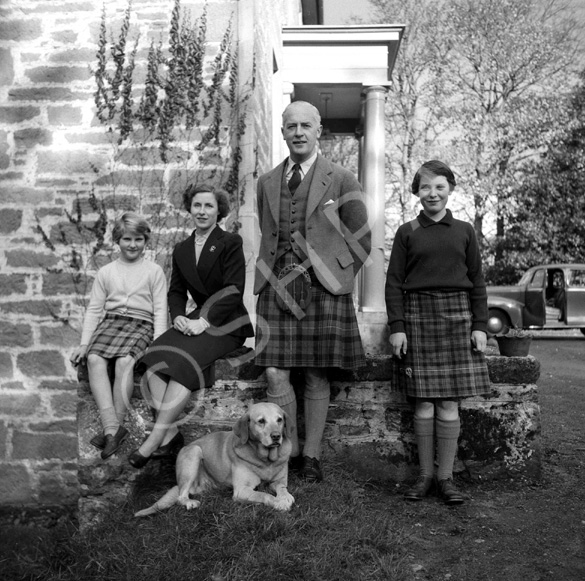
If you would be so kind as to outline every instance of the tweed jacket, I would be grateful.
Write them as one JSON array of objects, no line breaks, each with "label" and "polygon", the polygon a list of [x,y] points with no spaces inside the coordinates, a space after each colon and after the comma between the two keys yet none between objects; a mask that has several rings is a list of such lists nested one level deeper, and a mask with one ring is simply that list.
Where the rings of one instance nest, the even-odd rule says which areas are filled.
[{"label": "tweed jacket", "polygon": [[[371,234],[361,188],[353,173],[319,155],[315,162],[315,169],[309,190],[305,220],[305,238],[298,232],[293,236],[311,263],[304,267],[312,266],[319,281],[331,294],[338,295],[352,293],[355,276],[366,260],[371,250]],[[271,279],[276,260],[280,206],[280,192],[286,164],[286,160],[259,178],[257,190],[258,216],[262,235],[255,273],[254,293],[258,294]]]},{"label": "tweed jacket", "polygon": [[207,239],[201,252],[198,263],[196,263],[194,241],[195,233],[176,245],[173,252],[171,280],[168,295],[168,302],[172,322],[178,315],[186,315],[188,291],[198,307],[188,315],[190,319],[205,318],[214,328],[219,328],[227,334],[248,337],[253,336],[253,328],[242,300],[245,283],[245,262],[242,238],[237,234],[225,232],[217,225]]}]

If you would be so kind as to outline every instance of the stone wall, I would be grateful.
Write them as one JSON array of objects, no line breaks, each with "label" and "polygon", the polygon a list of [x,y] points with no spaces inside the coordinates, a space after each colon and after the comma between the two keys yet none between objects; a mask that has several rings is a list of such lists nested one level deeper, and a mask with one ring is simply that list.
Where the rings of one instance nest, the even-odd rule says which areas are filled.
[{"label": "stone wall", "polygon": [[[326,473],[328,459],[335,458],[342,461],[362,478],[398,482],[413,474],[416,464],[416,449],[413,430],[413,407],[403,394],[391,386],[391,359],[387,356],[369,356],[367,366],[355,373],[338,370],[332,376],[332,395],[324,441],[324,468]],[[540,370],[539,362],[532,357],[507,358],[494,355],[487,357],[492,389],[490,395],[465,399],[461,406],[462,428],[456,470],[477,479],[487,479],[515,474],[537,479],[540,474],[540,411],[536,384]],[[100,431],[99,418],[85,376],[80,377],[78,421],[79,439],[80,523],[85,527],[100,516],[105,504],[124,502],[140,474],[147,473],[150,481],[161,472],[161,462],[151,461],[141,472],[127,464],[127,455],[141,444],[153,421],[152,411],[141,396],[140,375],[137,378],[132,411],[126,422],[131,434],[117,454],[104,462],[88,440]],[[187,443],[210,431],[230,429],[250,404],[265,400],[266,384],[262,368],[258,368],[250,361],[238,366],[233,360],[221,360],[216,365],[216,381],[213,387],[195,393],[179,420]],[[299,428],[302,437],[302,417]],[[168,472],[163,471],[163,477],[168,478]]]},{"label": "stone wall", "polygon": [[[108,27],[119,30],[126,4],[124,0],[4,0],[0,6],[0,504],[30,506],[75,503],[78,497],[76,407],[78,382],[67,358],[78,343],[83,306],[97,263],[83,260],[81,269],[71,269],[72,250],[61,243],[61,232],[82,245],[78,231],[66,214],[75,216],[77,199],[81,201],[82,221],[91,224],[96,218],[88,201],[91,192],[106,202],[109,212],[127,207],[141,211],[128,168],[117,166],[118,190],[112,191],[112,142],[95,117],[93,76],[102,5],[106,9]],[[271,136],[263,130],[271,96],[272,53],[280,49],[280,27],[290,16],[294,1],[208,0],[208,40],[212,56],[231,18],[239,50],[242,84],[250,82],[253,69],[263,80],[254,90],[252,102],[256,111],[250,134],[244,136],[241,192],[245,203],[242,232],[252,265],[256,244],[254,218],[254,184],[259,168],[266,169]],[[142,44],[137,56],[137,75],[144,75],[145,46],[168,32],[173,0],[133,0],[131,38],[139,31]],[[147,167],[144,173],[166,193],[170,170]],[[205,1],[183,0],[182,7],[196,17],[200,15]],[[48,246],[38,229],[39,224],[48,237]],[[257,162],[256,149],[262,151],[262,163]]]}]

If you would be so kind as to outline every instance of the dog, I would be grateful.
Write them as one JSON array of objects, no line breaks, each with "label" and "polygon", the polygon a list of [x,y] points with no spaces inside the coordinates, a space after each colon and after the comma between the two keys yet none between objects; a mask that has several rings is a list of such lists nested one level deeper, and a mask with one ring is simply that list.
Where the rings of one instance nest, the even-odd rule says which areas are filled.
[{"label": "dog", "polygon": [[[279,511],[290,511],[295,499],[287,490],[288,474],[288,462],[291,452],[291,424],[286,413],[278,405],[271,403],[256,403],[236,423],[231,432],[225,431],[212,432],[198,439],[181,449],[176,459],[176,470],[177,484],[152,506],[134,513],[136,517],[149,516],[179,503],[188,510],[200,507],[200,501],[190,497],[221,486],[232,487],[234,501],[265,504]],[[255,490],[261,482],[266,482],[275,495]]]}]

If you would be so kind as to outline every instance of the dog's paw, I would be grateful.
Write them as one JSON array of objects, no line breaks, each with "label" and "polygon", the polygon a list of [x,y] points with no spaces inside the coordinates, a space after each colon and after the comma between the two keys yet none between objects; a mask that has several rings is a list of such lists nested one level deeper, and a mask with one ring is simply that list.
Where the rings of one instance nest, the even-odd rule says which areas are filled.
[{"label": "dog's paw", "polygon": [[182,505],[188,510],[197,509],[200,505],[202,503],[198,500],[192,499],[185,499],[183,500],[179,499],[178,503]]},{"label": "dog's paw", "polygon": [[285,512],[290,510],[294,503],[294,497],[289,493],[276,498],[275,500],[274,509]]}]

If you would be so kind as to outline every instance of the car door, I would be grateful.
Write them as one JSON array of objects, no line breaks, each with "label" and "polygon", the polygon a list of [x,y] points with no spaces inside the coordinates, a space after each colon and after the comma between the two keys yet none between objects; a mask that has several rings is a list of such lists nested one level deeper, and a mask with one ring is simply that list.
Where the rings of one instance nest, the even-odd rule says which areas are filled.
[{"label": "car door", "polygon": [[567,324],[573,326],[585,326],[585,269],[581,268],[571,268],[568,273],[568,277],[566,291],[566,304]]},{"label": "car door", "polygon": [[523,314],[523,327],[538,326],[544,326],[546,321],[545,300],[544,296],[546,283],[546,269],[536,269],[526,286]]}]

